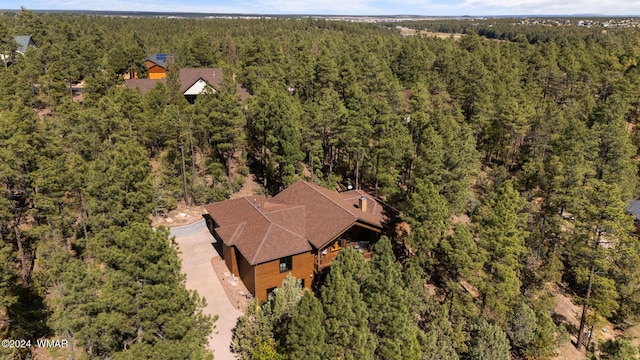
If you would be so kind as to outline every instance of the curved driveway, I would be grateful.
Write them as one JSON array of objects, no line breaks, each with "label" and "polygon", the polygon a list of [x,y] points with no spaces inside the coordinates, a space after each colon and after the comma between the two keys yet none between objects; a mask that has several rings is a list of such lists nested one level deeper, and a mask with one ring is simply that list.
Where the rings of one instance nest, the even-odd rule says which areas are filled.
[{"label": "curved driveway", "polygon": [[182,272],[186,274],[186,288],[196,290],[200,296],[206,299],[207,305],[202,311],[213,316],[218,315],[218,319],[215,323],[214,334],[210,336],[209,346],[214,352],[215,360],[222,360],[232,359],[236,357],[230,352],[231,336],[231,331],[235,325],[237,318],[242,314],[230,302],[212,266],[211,258],[219,256],[212,244],[215,240],[208,230],[204,220],[185,226],[171,228],[170,231],[179,247],[182,264]]}]

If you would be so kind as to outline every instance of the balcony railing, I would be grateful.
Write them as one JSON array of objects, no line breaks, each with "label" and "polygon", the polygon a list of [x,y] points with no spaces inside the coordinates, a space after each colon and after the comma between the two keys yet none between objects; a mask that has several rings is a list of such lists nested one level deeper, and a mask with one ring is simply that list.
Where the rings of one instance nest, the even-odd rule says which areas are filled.
[{"label": "balcony railing", "polygon": [[[330,266],[331,262],[336,258],[343,248],[341,248],[338,250],[333,250],[329,248],[318,252],[315,258],[315,271],[320,272],[326,268]],[[372,257],[371,244],[367,242],[347,242],[344,248],[348,247],[353,248],[357,250],[368,260]]]}]

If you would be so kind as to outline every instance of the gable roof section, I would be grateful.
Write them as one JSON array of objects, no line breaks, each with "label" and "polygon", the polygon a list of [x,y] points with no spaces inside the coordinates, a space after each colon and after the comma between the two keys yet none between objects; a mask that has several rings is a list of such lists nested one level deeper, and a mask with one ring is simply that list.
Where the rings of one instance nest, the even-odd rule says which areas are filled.
[{"label": "gable roof section", "polygon": [[173,54],[160,53],[156,53],[151,55],[144,60],[149,61],[165,69],[167,68],[167,66],[168,62],[173,61]]},{"label": "gable roof section", "polygon": [[636,201],[631,201],[628,205],[626,209],[627,212],[635,217],[635,220],[640,220],[640,200],[634,200]]},{"label": "gable roof section", "polygon": [[222,69],[218,68],[181,68],[179,71],[179,78],[181,86],[180,89],[181,93],[185,93],[189,89],[197,82],[201,79],[203,80],[213,87],[217,87],[221,84],[222,80]]},{"label": "gable roof section", "polygon": [[[313,247],[320,248],[349,228],[355,221],[360,221],[381,229],[384,221],[383,209],[376,199],[362,191],[355,190],[339,193],[305,181],[299,181],[275,196],[272,201],[278,203],[301,205],[305,206],[305,215],[307,219],[314,219],[307,224],[307,236]],[[360,196],[365,196],[367,200],[367,211],[363,212],[358,206]]]},{"label": "gable roof section", "polygon": [[268,213],[263,213],[262,208],[266,198],[257,196],[230,200],[208,205],[205,208],[219,227],[214,229],[217,234],[227,246],[236,246],[248,262],[253,265],[292,255],[310,251],[311,247],[303,236],[281,225],[281,219],[276,217],[275,221],[269,218]]},{"label": "gable roof section", "polygon": [[291,232],[305,238],[306,230],[305,215],[304,206],[281,205],[266,202],[263,206],[263,212],[268,217],[271,222],[289,230]]},{"label": "gable roof section", "polygon": [[311,244],[317,248],[321,247],[344,231],[355,222],[356,218],[332,200],[323,190],[317,189],[315,185],[300,181],[295,183],[275,196],[272,201],[278,203],[284,203],[300,205],[304,205],[305,211],[305,217],[313,220],[306,224],[307,236]]},{"label": "gable roof section", "polygon": [[[197,82],[201,79],[205,81],[211,86],[216,87],[220,85],[222,81],[222,69],[218,68],[182,68],[179,70],[180,92],[184,94],[189,89]],[[166,83],[168,79],[164,78],[162,79],[126,79],[124,82],[125,86],[134,89],[138,88],[143,96],[154,87],[159,82]]]},{"label": "gable roof section", "polygon": [[24,54],[29,46],[35,46],[35,44],[31,36],[27,35],[28,36],[15,36],[15,40],[18,45],[18,47],[17,51],[22,54]]},{"label": "gable roof section", "polygon": [[[385,218],[382,205],[374,198],[359,189],[340,193],[326,189],[311,183],[299,181],[269,200],[262,196],[258,196],[229,200],[204,206],[215,222],[215,232],[227,246],[236,246],[249,263],[253,265],[309,251],[314,247],[320,249],[356,223],[360,222],[381,229]],[[367,211],[363,211],[358,207],[361,195],[367,197]]]}]

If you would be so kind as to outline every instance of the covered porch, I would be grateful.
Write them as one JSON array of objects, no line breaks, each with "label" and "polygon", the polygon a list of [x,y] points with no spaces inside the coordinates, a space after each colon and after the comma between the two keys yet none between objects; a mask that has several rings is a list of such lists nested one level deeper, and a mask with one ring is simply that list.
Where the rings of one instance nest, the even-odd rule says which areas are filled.
[{"label": "covered porch", "polygon": [[334,258],[338,256],[340,252],[346,248],[352,248],[358,250],[368,261],[372,255],[372,247],[379,238],[380,230],[366,225],[356,223],[346,231],[314,253],[315,272],[319,273],[329,267]]}]

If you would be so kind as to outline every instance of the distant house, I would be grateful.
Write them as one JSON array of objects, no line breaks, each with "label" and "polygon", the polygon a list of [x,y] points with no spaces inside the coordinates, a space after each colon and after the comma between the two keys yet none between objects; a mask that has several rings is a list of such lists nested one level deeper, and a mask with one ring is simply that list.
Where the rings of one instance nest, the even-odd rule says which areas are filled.
[{"label": "distant house", "polygon": [[26,35],[28,36],[15,36],[15,41],[18,45],[16,52],[23,55],[25,54],[27,50],[30,46],[35,47],[37,46],[30,35]]},{"label": "distant house", "polygon": [[166,78],[167,74],[167,69],[173,61],[173,54],[157,53],[159,54],[152,54],[145,60],[145,64],[148,70],[148,79],[161,79]]},{"label": "distant house", "polygon": [[166,83],[166,79],[143,79],[134,78],[130,79],[124,79],[124,85],[131,89],[137,89],[143,96],[159,83]]},{"label": "distant house", "polygon": [[222,69],[218,68],[184,68],[179,71],[180,91],[190,103],[194,103],[198,94],[207,91],[215,91],[215,88],[221,84],[222,80]]},{"label": "distant house", "polygon": [[[35,47],[36,45],[31,36],[29,35],[27,36],[14,36],[14,40],[17,45],[15,52],[16,53],[24,56],[26,52],[29,47]],[[0,53],[0,59],[4,62],[5,67],[9,64],[14,61],[15,57],[13,53],[7,52],[5,53]]]},{"label": "distant house", "polygon": [[[207,91],[216,91],[216,88],[222,83],[223,75],[222,69],[218,68],[183,68],[179,70],[180,91],[190,103],[195,102],[197,95]],[[138,89],[144,95],[154,87],[159,82],[166,84],[167,78],[162,78],[158,79],[125,79],[124,85],[132,89]],[[236,91],[243,101],[249,96],[243,86],[238,85]]]},{"label": "distant house", "polygon": [[365,257],[369,257],[372,244],[377,241],[386,221],[387,208],[380,201],[360,190],[336,192],[305,181],[299,181],[270,199],[260,196],[252,196],[210,204],[204,207],[208,213],[204,215],[209,229],[216,240],[215,246],[231,272],[241,279],[251,293],[260,301],[266,300],[270,292],[277,288],[289,272],[301,281],[304,287],[310,288],[313,280],[324,271],[343,248],[350,247],[359,250]]},{"label": "distant house", "polygon": [[640,200],[634,200],[636,201],[631,201],[626,209],[626,212],[634,216],[635,234],[640,237]]}]

